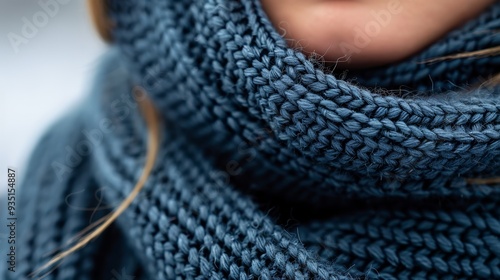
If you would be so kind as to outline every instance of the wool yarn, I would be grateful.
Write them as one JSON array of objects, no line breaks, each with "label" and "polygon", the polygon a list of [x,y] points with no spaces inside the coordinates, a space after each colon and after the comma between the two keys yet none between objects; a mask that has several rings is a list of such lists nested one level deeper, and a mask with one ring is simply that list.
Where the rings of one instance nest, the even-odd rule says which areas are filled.
[{"label": "wool yarn", "polygon": [[154,169],[140,195],[109,230],[90,244],[67,257],[45,279],[500,279],[500,185],[472,183],[467,178],[500,176],[500,92],[498,87],[472,87],[490,74],[500,72],[500,57],[463,58],[425,63],[428,59],[500,46],[500,5],[498,1],[480,15],[413,57],[385,67],[339,73],[317,64],[298,51],[290,48],[269,22],[258,1],[198,0],[185,1],[143,0],[109,2],[110,17],[114,23],[114,45],[104,59],[91,93],[84,103],[59,122],[43,137],[34,153],[22,188],[16,273],[5,272],[6,279],[22,279],[49,260],[51,251],[60,248],[83,228],[112,210],[130,193],[144,166],[146,127],[135,103],[143,97],[133,87],[142,86],[156,104],[163,120],[160,152]]}]

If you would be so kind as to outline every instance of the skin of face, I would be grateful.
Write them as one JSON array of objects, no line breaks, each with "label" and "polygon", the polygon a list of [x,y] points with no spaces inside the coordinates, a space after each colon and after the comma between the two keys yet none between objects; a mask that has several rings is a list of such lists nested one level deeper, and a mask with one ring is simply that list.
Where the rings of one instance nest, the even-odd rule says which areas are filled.
[{"label": "skin of face", "polygon": [[467,21],[479,15],[485,8],[494,3],[494,0],[261,0],[263,7],[269,18],[279,33],[286,38],[290,46],[301,50],[307,54],[314,53],[324,58],[325,62],[336,63],[343,67],[360,68],[375,66],[396,62],[416,53],[437,40],[453,29],[458,27]]}]

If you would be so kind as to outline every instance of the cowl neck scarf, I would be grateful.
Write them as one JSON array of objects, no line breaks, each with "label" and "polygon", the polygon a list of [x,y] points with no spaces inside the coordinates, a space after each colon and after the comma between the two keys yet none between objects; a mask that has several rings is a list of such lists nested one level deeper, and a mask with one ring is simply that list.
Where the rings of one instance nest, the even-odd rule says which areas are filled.
[{"label": "cowl neck scarf", "polygon": [[[34,157],[49,153],[44,162],[64,161],[68,152],[48,152],[43,148],[62,140],[72,148],[86,139],[97,143],[67,175],[39,169],[25,185],[42,185],[50,194],[32,189],[27,208],[40,213],[59,213],[49,219],[24,218],[34,232],[45,231],[38,237],[27,233],[21,239],[34,248],[25,251],[21,273],[47,260],[46,253],[81,230],[93,214],[82,210],[96,204],[94,190],[98,190],[107,205],[118,205],[131,190],[143,169],[146,146],[144,124],[134,102],[134,86],[141,86],[152,99],[162,117],[161,149],[153,172],[140,195],[106,234],[63,262],[49,277],[56,279],[93,279],[97,276],[120,279],[500,279],[500,185],[471,182],[470,178],[500,177],[500,93],[498,87],[477,86],[490,74],[500,72],[500,57],[471,57],[425,63],[429,59],[500,46],[500,3],[495,3],[480,15],[416,55],[398,63],[372,69],[337,72],[290,48],[269,22],[258,1],[110,1],[110,16],[114,24],[114,46],[103,62],[93,93],[82,107],[63,120],[42,141]],[[43,197],[55,203],[41,202]]]}]

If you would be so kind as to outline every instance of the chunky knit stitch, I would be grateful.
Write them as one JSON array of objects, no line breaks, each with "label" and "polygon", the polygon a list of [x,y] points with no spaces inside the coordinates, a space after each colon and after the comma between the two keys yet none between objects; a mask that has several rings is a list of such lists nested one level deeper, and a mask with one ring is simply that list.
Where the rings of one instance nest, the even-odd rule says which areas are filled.
[{"label": "chunky knit stitch", "polygon": [[6,272],[7,279],[23,279],[27,274],[48,261],[49,254],[121,202],[131,190],[144,166],[146,129],[134,99],[141,99],[133,89],[138,84],[148,92],[163,117],[161,147],[155,168],[141,194],[105,234],[63,261],[46,279],[500,279],[500,185],[469,184],[467,178],[500,176],[500,88],[465,89],[500,71],[500,57],[463,58],[422,64],[426,59],[500,46],[500,3],[496,3],[479,16],[420,53],[397,64],[364,71],[330,72],[297,51],[289,48],[269,22],[257,1],[200,0],[182,1],[151,0],[117,1],[110,2],[110,16],[114,22],[114,46],[105,59],[90,97],[77,109],[58,123],[44,136],[33,156],[22,190],[17,273]]}]

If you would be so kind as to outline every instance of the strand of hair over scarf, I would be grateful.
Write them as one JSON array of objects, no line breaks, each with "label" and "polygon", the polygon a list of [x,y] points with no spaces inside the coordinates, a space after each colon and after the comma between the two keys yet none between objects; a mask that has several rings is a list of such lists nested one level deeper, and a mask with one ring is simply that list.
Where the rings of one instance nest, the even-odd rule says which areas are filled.
[{"label": "strand of hair over scarf", "polygon": [[[67,245],[71,245],[69,248],[55,255],[51,260],[35,271],[31,273],[32,278],[45,270],[55,265],[69,255],[75,252],[85,246],[91,241],[99,236],[126,210],[138,195],[144,186],[153,169],[156,157],[157,157],[159,148],[160,122],[156,110],[149,97],[142,100],[138,101],[139,106],[144,118],[147,128],[147,151],[144,168],[136,184],[130,193],[119,205],[113,212],[103,217],[90,225],[75,237],[69,240]],[[51,273],[51,270],[44,275],[40,276],[40,280]],[[139,88],[137,90],[143,90]]]}]

